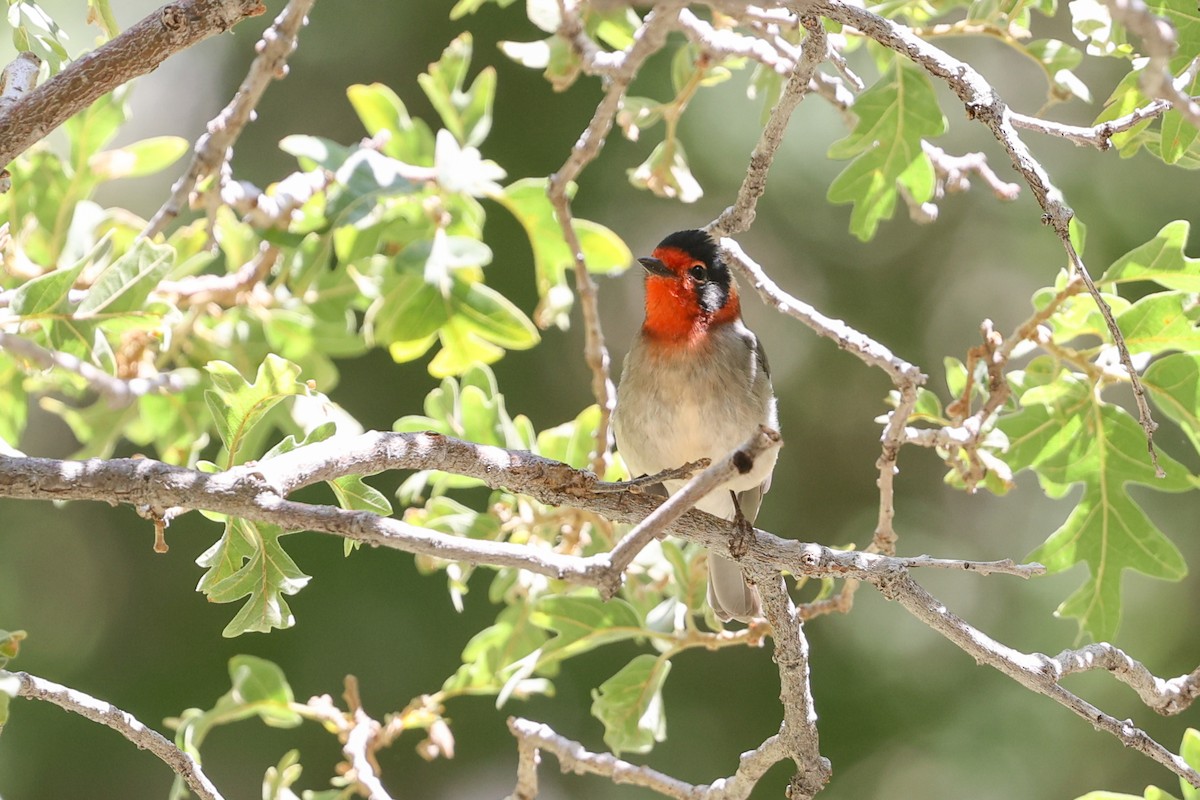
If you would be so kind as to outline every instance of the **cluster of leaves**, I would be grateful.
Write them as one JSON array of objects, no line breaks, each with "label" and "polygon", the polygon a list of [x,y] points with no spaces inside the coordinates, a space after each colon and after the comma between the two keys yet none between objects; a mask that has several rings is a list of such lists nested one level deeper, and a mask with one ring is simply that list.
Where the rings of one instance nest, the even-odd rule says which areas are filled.
[{"label": "cluster of leaves", "polygon": [[[1200,488],[1200,478],[1163,448],[1172,438],[1158,436],[1158,460],[1166,475],[1158,477],[1146,450],[1145,435],[1137,420],[1122,406],[1105,397],[1106,391],[1128,383],[1103,317],[1090,296],[1063,271],[1055,285],[1039,291],[1032,300],[1036,313],[1057,304],[1036,335],[1041,352],[1022,369],[1008,372],[1006,385],[995,389],[1007,393],[1007,401],[990,421],[979,452],[990,470],[981,485],[999,494],[1009,490],[1012,475],[1026,468],[1035,473],[1045,494],[1061,499],[1078,483],[1084,491],[1066,521],[1028,558],[1044,563],[1051,572],[1063,571],[1081,562],[1087,564],[1091,576],[1060,605],[1057,614],[1077,619],[1082,632],[1098,640],[1112,639],[1120,621],[1122,573],[1127,569],[1165,580],[1180,580],[1187,572],[1181,552],[1147,515],[1128,489],[1132,484],[1172,493]],[[1189,223],[1179,220],[1164,227],[1155,238],[1116,260],[1097,281],[1142,375],[1142,383],[1159,414],[1175,423],[1200,454],[1200,308],[1195,299],[1200,287],[1200,260],[1184,255]],[[948,386],[962,409],[987,403],[990,391],[985,362],[980,361],[973,376],[961,361],[947,358]],[[913,420],[954,426],[962,420],[944,412],[932,392],[922,392]],[[972,454],[968,447],[942,452],[953,467],[947,479],[961,486]],[[1139,296],[1134,302],[1117,293],[1118,286],[1135,290]]]},{"label": "cluster of leaves", "polygon": [[[362,427],[326,396],[339,381],[334,359],[359,355],[372,345],[386,348],[397,361],[416,359],[440,344],[428,367],[436,377],[460,374],[538,342],[538,331],[525,313],[483,281],[492,250],[483,242],[484,198],[492,198],[511,211],[530,233],[544,324],[565,325],[572,299],[564,276],[571,260],[540,178],[498,185],[505,173],[477,150],[491,128],[496,73],[486,68],[467,86],[472,40],[463,34],[419,80],[445,127],[435,133],[383,85],[353,86],[348,95],[372,138],[353,147],[299,134],[285,139],[281,147],[298,158],[299,171],[266,190],[266,202],[291,210],[274,218],[238,217],[226,206],[214,218],[182,226],[159,244],[138,235],[145,223],[123,209],[104,209],[90,199],[100,182],[156,172],[176,161],[187,148],[184,140],[164,136],[105,151],[127,114],[121,93],[106,97],[67,123],[68,157],[41,146],[12,165],[14,190],[0,199],[0,209],[9,220],[10,268],[1,280],[0,325],[40,348],[130,382],[170,379],[175,391],[133,393],[125,403],[101,400],[78,370],[44,370],[42,363],[0,350],[0,386],[11,401],[0,404],[0,442],[8,452],[18,447],[34,399],[66,421],[82,446],[78,456],[108,456],[125,439],[171,462],[219,470]],[[280,547],[281,530],[225,518],[225,535],[198,560],[206,570],[198,588],[216,603],[248,599],[226,628],[226,636],[293,624],[285,599],[309,580]],[[623,269],[633,259],[622,241],[603,226],[580,220],[575,225],[590,265],[599,271]],[[215,301],[197,301],[185,288],[219,276],[232,279],[245,265],[272,258],[273,269],[262,286],[247,286]],[[355,477],[332,483],[343,507],[391,513],[390,503]],[[296,185],[316,187],[306,195],[296,193]],[[275,430],[287,437],[270,447]]]},{"label": "cluster of leaves", "polygon": [[[707,615],[710,627],[719,630],[705,604],[705,569],[702,549],[668,540],[654,543],[636,559],[618,596],[605,602],[592,590],[510,569],[497,570],[488,588],[489,600],[502,606],[495,622],[474,636],[463,650],[463,665],[431,696],[438,705],[460,695],[493,694],[500,705],[510,698],[553,692],[553,679],[563,661],[607,644],[630,640],[648,642],[655,652],[639,654],[597,689],[591,712],[604,724],[606,743],[615,751],[645,752],[665,735],[665,711],[660,693],[674,654],[690,647],[717,646],[718,637],[697,626],[696,619]],[[437,472],[416,472],[398,492],[406,506],[429,494],[423,507],[410,506],[405,519],[423,527],[467,537],[507,541],[582,556],[608,550],[623,529],[591,513],[545,506],[530,498],[504,491],[491,492],[481,512],[447,496],[446,492],[478,487],[478,480]],[[394,427],[398,432],[431,430],[485,444],[526,450],[585,469],[599,412],[595,405],[584,410],[576,419],[537,434],[524,416],[509,417],[491,371],[479,366],[458,380],[447,379],[426,398],[425,415],[401,418]],[[417,562],[424,570],[444,569],[454,601],[459,605],[473,567],[424,557]],[[610,468],[609,479],[624,476],[619,464]],[[743,644],[746,638],[724,638],[722,644]]]},{"label": "cluster of leaves", "polygon": [[[831,45],[844,55],[865,48],[880,77],[852,102],[853,128],[845,138],[830,145],[829,158],[852,161],[828,188],[829,202],[854,204],[849,230],[864,242],[874,237],[880,223],[892,217],[901,192],[915,206],[935,199],[935,167],[921,145],[948,130],[928,75],[904,58],[851,32],[830,23]],[[996,0],[890,0],[871,9],[887,18],[904,20],[921,36],[974,35],[994,38],[1042,68],[1047,84],[1046,107],[1073,99],[1092,104],[1093,92],[1075,71],[1088,56],[1129,60],[1130,70],[1105,103],[1095,123],[1115,119],[1149,103],[1140,88],[1145,61],[1128,41],[1124,30],[1100,0],[1072,0],[1067,5],[1072,31],[1082,48],[1055,38],[1033,38],[1034,14],[1053,19],[1059,12],[1058,0],[1003,2]],[[671,70],[674,97],[667,102],[633,94],[625,97],[616,121],[627,138],[637,142],[642,132],[663,121],[664,135],[642,164],[627,171],[632,184],[664,197],[693,203],[704,191],[692,173],[677,131],[679,119],[698,89],[721,83],[752,62],[742,55],[717,58],[689,42],[675,49]],[[516,62],[542,71],[556,90],[566,90],[582,72],[582,56],[559,32],[560,16],[555,2],[532,0],[528,5],[529,21],[551,36],[533,42],[502,42],[502,50]],[[1175,110],[1148,120],[1112,138],[1124,157],[1144,148],[1165,162],[1189,168],[1200,166],[1197,131]],[[1184,0],[1154,0],[1149,8],[1172,23],[1178,33],[1178,47],[1169,65],[1173,74],[1180,75],[1200,52],[1200,25],[1196,25],[1194,5]],[[620,51],[628,46],[641,20],[630,8],[597,10],[586,6],[580,11],[585,32],[594,40]],[[783,75],[767,63],[756,63],[749,82],[749,97],[765,99],[764,117],[781,92]],[[775,47],[797,52],[804,32],[798,25],[781,31]],[[487,0],[460,0],[451,16],[476,12]],[[752,37],[758,34],[719,14],[715,24]],[[1199,77],[1181,90],[1192,95],[1200,91]]]},{"label": "cluster of leaves", "polygon": [[[371,138],[350,146],[311,136],[289,135],[280,146],[297,159],[298,171],[266,189],[255,211],[240,219],[230,207],[179,228],[157,243],[139,235],[146,222],[122,209],[104,209],[91,199],[100,182],[162,171],[186,152],[186,141],[168,136],[105,150],[127,116],[123,91],[106,97],[67,123],[68,156],[41,145],[12,165],[14,190],[0,200],[9,224],[9,268],[1,279],[0,328],[39,348],[134,384],[171,377],[171,391],[132,392],[124,403],[103,400],[79,369],[51,368],[11,351],[0,351],[0,447],[17,453],[33,401],[64,419],[82,446],[77,456],[108,456],[127,441],[167,461],[215,472],[362,428],[327,395],[339,382],[335,359],[357,356],[373,345],[387,349],[396,361],[415,360],[436,348],[427,369],[444,382],[427,401],[427,416],[399,419],[396,430],[437,429],[476,441],[530,449],[581,467],[586,465],[600,411],[592,406],[567,424],[537,434],[525,417],[509,418],[488,363],[540,340],[534,322],[483,279],[493,254],[483,240],[486,198],[509,210],[528,233],[539,300],[537,324],[566,327],[573,298],[565,276],[574,263],[540,177],[503,184],[505,172],[478,152],[491,128],[496,79],[490,67],[468,82],[472,40],[464,33],[418,81],[445,126],[435,132],[384,85],[351,86],[348,96]],[[212,602],[240,604],[222,633],[232,636],[294,625],[287,599],[310,581],[282,545],[287,532],[273,526],[207,513],[225,527],[220,538],[196,560],[204,570],[197,587]],[[482,514],[443,494],[471,483],[453,476],[421,474],[407,481],[400,495],[406,504],[430,498],[408,512],[410,519],[437,530],[592,552],[611,543],[612,527],[602,519],[553,510],[512,494],[496,493]],[[640,635],[667,579],[655,574],[656,594],[630,587],[628,598],[604,606],[597,596],[578,598],[564,585],[521,585],[516,571],[500,571],[490,593],[537,614],[540,641],[513,654],[525,659],[553,638],[558,641],[513,684],[522,694],[563,659],[613,639],[552,633],[572,608],[553,609],[555,601],[597,608],[593,636],[619,614],[628,638]],[[301,717],[279,668],[244,655],[230,664],[233,689],[209,711],[188,710],[177,722],[180,745],[195,755],[211,726],[257,715],[270,725],[297,725]],[[448,679],[440,697],[503,690],[515,665],[481,635],[468,646],[463,669]],[[607,227],[577,219],[574,227],[591,270],[622,271],[633,259],[627,247]],[[354,475],[328,483],[341,507],[391,515],[392,501]],[[264,282],[213,295],[188,291],[216,277],[231,278],[264,258],[272,268]],[[691,609],[702,604],[702,559],[673,548],[680,569],[690,570]],[[466,592],[469,565],[425,562],[423,568],[445,570],[456,601]],[[611,719],[622,675],[603,687],[597,703]],[[274,769],[281,793],[299,772],[294,757]],[[411,726],[428,728],[441,718],[424,712]],[[273,217],[259,213],[268,206],[285,210]],[[487,676],[479,667],[494,662],[497,672]]]}]

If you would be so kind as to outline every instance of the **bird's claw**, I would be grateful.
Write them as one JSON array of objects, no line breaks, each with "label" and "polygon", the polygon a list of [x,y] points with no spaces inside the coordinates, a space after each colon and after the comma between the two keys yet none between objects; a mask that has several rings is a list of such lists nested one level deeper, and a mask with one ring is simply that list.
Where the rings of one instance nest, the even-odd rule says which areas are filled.
[{"label": "bird's claw", "polygon": [[731,490],[730,493],[735,513],[729,546],[730,557],[739,560],[748,552],[750,543],[754,535],[754,527],[743,513],[736,493]]}]

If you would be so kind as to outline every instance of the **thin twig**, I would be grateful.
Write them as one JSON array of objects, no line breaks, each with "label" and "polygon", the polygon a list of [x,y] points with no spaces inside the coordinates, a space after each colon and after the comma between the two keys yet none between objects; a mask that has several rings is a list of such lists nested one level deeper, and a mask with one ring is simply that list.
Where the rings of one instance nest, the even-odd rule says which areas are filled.
[{"label": "thin twig", "polygon": [[1142,39],[1145,53],[1150,59],[1142,71],[1141,84],[1146,97],[1168,101],[1193,127],[1200,128],[1200,106],[1184,91],[1191,82],[1181,88],[1170,70],[1170,63],[1178,48],[1177,33],[1168,21],[1157,15],[1141,0],[1104,0],[1115,22],[1119,22]]},{"label": "thin twig", "polygon": [[0,681],[7,675],[19,682],[17,696],[49,702],[66,710],[113,729],[139,748],[148,750],[170,767],[201,800],[223,800],[222,796],[192,756],[182,751],[163,735],[149,728],[132,715],[111,704],[81,692],[24,672],[5,672],[0,669]]},{"label": "thin twig", "polygon": [[1171,104],[1164,100],[1154,100],[1146,105],[1116,119],[1091,126],[1078,126],[1046,120],[1015,112],[1010,115],[1014,126],[1066,139],[1080,146],[1091,146],[1103,151],[1112,148],[1112,136],[1132,129],[1144,121],[1154,119],[1170,109]]},{"label": "thin twig", "polygon": [[924,622],[950,640],[979,662],[992,666],[1033,691],[1053,699],[1085,720],[1096,729],[1113,735],[1125,746],[1145,754],[1194,786],[1200,788],[1200,774],[1181,757],[1167,749],[1130,721],[1117,719],[1059,685],[1053,666],[1043,654],[1025,654],[999,643],[958,617],[905,573],[875,584],[885,596],[898,602]]},{"label": "thin twig", "polygon": [[603,74],[606,82],[605,94],[562,167],[549,178],[547,194],[553,206],[566,243],[573,257],[576,286],[584,323],[585,343],[585,360],[592,373],[592,390],[600,410],[600,417],[595,434],[591,468],[599,476],[607,470],[612,414],[615,404],[615,389],[610,376],[610,359],[600,322],[596,285],[588,270],[585,258],[574,226],[568,189],[586,166],[596,158],[612,126],[627,88],[643,62],[662,47],[669,29],[675,23],[677,2],[658,3],[648,14],[627,52],[611,54],[602,52],[584,34],[574,1],[559,0],[562,19],[559,33],[575,46],[584,63],[584,71]]},{"label": "thin twig", "polygon": [[841,348],[851,353],[867,364],[884,370],[897,386],[922,384],[926,377],[916,366],[894,355],[888,348],[849,326],[845,322],[827,317],[808,304],[783,291],[767,274],[760,265],[749,258],[735,240],[726,237],[719,241],[727,259],[747,277],[766,305],[799,320],[819,335],[831,339]]},{"label": "thin twig", "polygon": [[1120,649],[1108,643],[1096,643],[1074,650],[1065,650],[1052,659],[1059,677],[1091,670],[1103,669],[1112,673],[1114,677],[1132,687],[1148,707],[1163,715],[1174,715],[1186,710],[1200,694],[1200,667],[1187,674],[1170,679],[1158,678],[1146,667]]},{"label": "thin twig", "polygon": [[354,724],[347,734],[343,749],[343,753],[353,768],[353,778],[361,786],[367,790],[369,800],[391,800],[391,797],[381,782],[369,757],[371,743],[380,731],[380,724],[365,713],[361,706],[354,710]]},{"label": "thin twig", "polygon": [[508,720],[509,731],[517,738],[521,755],[518,772],[519,782],[509,800],[530,800],[537,796],[536,768],[538,751],[544,750],[554,754],[564,772],[588,773],[608,777],[613,783],[638,786],[650,789],[664,796],[678,800],[695,800],[706,795],[698,791],[698,787],[672,777],[650,767],[632,764],[607,753],[595,753],[587,750],[579,743],[559,735],[547,725],[511,716]]},{"label": "thin twig", "polygon": [[925,555],[897,558],[898,562],[909,568],[934,568],[975,572],[982,575],[997,574],[1011,575],[1025,579],[1046,574],[1046,569],[1042,564],[1034,562],[1022,564],[1009,559],[988,562],[968,561],[953,559],[937,558]]},{"label": "thin twig", "polygon": [[[220,177],[223,165],[228,161],[233,147],[245,126],[252,118],[255,108],[272,80],[281,79],[287,75],[287,59],[295,49],[300,28],[307,22],[307,14],[316,0],[289,0],[288,4],[264,34],[257,46],[258,53],[241,85],[231,101],[207,126],[207,132],[197,140],[192,161],[184,174],[174,185],[170,197],[151,219],[141,233],[142,237],[152,237],[163,231],[180,213],[199,181],[208,176]],[[213,189],[213,197],[220,197],[220,185]]]},{"label": "thin twig", "polygon": [[1148,403],[1145,390],[1137,370],[1134,366],[1126,343],[1109,305],[1105,301],[1069,237],[1064,242],[1076,275],[1081,277],[1088,291],[1095,300],[1116,346],[1120,361],[1126,372],[1130,381],[1138,411],[1138,420],[1145,434],[1147,450],[1157,478],[1166,478],[1166,473],[1159,462],[1153,438],[1154,433],[1158,426],[1153,419]]},{"label": "thin twig", "polygon": [[970,186],[969,175],[976,174],[989,187],[997,198],[1006,201],[1013,201],[1019,196],[1020,188],[1018,184],[1001,180],[991,168],[984,153],[978,152],[967,153],[960,156],[951,155],[941,148],[922,139],[922,150],[932,161],[937,179],[934,196],[939,199],[947,192],[953,193],[967,190]]},{"label": "thin twig", "polygon": [[748,230],[754,221],[756,204],[766,189],[767,174],[782,140],[792,113],[808,93],[819,65],[825,60],[828,50],[828,41],[823,27],[815,17],[804,17],[803,22],[808,32],[801,55],[785,85],[752,152],[747,170],[733,205],[729,207],[706,228],[715,237],[734,236]]},{"label": "thin twig", "polygon": [[80,376],[90,388],[105,398],[111,408],[119,408],[129,405],[139,397],[150,394],[180,392],[199,382],[199,374],[194,370],[186,369],[161,373],[150,378],[140,378],[122,379],[109,374],[103,370],[71,354],[50,350],[19,336],[0,331],[0,348],[47,369],[53,368],[62,369]]},{"label": "thin twig", "polygon": [[680,10],[678,20],[680,29],[691,42],[701,47],[707,52],[720,57],[740,57],[749,58],[768,67],[781,75],[785,75],[794,70],[794,59],[781,54],[779,48],[773,46],[762,37],[744,35],[730,29],[717,29],[710,23],[696,16],[691,10],[685,8]]},{"label": "thin twig", "polygon": [[894,529],[895,507],[894,484],[900,447],[905,443],[905,426],[915,407],[918,398],[917,385],[911,381],[899,386],[899,403],[889,414],[881,436],[881,453],[875,464],[879,474],[877,481],[880,496],[876,528],[868,551],[894,555],[896,542],[898,537]]},{"label": "thin twig", "polygon": [[161,281],[155,290],[158,294],[171,296],[182,306],[204,305],[212,302],[228,308],[243,303],[246,295],[267,278],[279,259],[280,253],[278,246],[263,241],[256,256],[236,271],[222,275],[205,274],[186,277],[179,280]]}]

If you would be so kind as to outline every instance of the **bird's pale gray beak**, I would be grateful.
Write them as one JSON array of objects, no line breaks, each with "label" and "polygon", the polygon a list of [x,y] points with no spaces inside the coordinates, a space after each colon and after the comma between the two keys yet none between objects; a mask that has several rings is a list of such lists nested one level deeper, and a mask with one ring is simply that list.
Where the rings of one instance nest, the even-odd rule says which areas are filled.
[{"label": "bird's pale gray beak", "polygon": [[636,259],[641,264],[648,274],[663,277],[676,277],[675,273],[666,266],[661,260],[651,257],[644,257]]}]

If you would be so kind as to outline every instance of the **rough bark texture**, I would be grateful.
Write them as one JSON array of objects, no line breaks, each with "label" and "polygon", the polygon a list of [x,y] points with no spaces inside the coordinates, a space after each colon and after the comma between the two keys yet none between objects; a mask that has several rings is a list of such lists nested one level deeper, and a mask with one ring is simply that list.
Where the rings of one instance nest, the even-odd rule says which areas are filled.
[{"label": "rough bark texture", "polygon": [[105,94],[139,76],[151,72],[170,56],[213,35],[224,32],[248,17],[259,15],[266,10],[260,0],[180,0],[163,6],[104,45],[80,58],[56,76],[8,107],[0,116],[0,165],[6,165],[75,114]]}]

